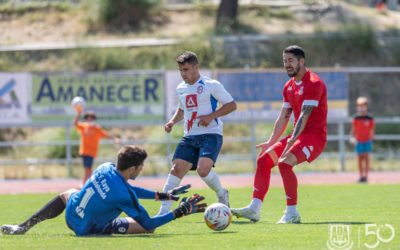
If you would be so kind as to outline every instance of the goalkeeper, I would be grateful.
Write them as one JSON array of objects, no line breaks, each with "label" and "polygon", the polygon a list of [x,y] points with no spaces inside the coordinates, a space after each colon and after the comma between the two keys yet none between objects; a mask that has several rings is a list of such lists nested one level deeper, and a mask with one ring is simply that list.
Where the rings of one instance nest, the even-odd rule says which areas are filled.
[{"label": "goalkeeper", "polygon": [[[180,217],[205,210],[206,204],[201,202],[205,198],[197,194],[188,199],[184,198],[176,209],[163,215],[151,217],[137,199],[173,200],[177,201],[179,194],[186,193],[190,185],[181,186],[164,193],[133,186],[128,183],[128,179],[135,179],[143,169],[144,161],[147,157],[146,151],[140,147],[128,145],[121,148],[118,153],[117,165],[110,163],[104,163],[97,168],[81,190],[71,189],[58,195],[26,221],[18,225],[1,225],[1,233],[6,234],[24,234],[34,226],[44,220],[53,218],[59,215],[66,209],[66,221],[69,228],[79,236],[105,234],[132,234],[153,233],[156,228]],[[122,218],[118,217],[123,211],[130,217]]]}]

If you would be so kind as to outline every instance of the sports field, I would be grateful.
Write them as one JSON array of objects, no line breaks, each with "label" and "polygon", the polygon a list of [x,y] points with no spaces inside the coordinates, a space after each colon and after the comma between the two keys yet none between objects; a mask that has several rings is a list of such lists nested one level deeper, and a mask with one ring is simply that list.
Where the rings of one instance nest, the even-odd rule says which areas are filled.
[{"label": "sports field", "polygon": [[[348,185],[310,186],[299,187],[299,210],[302,216],[303,223],[299,225],[275,225],[285,207],[283,189],[279,187],[272,187],[263,208],[261,221],[255,224],[242,219],[234,219],[232,224],[223,232],[214,232],[206,227],[201,214],[189,216],[166,225],[160,228],[152,235],[121,236],[117,235],[106,237],[75,237],[72,231],[67,228],[63,216],[42,223],[23,236],[16,236],[0,235],[0,249],[328,249],[328,245],[334,249],[400,249],[400,185]],[[53,194],[23,194],[19,195],[0,195],[0,224],[21,222],[55,195]],[[246,205],[250,198],[251,191],[250,187],[240,189],[230,189],[231,205],[235,207]],[[195,191],[207,197],[206,201],[210,204],[215,201],[214,195],[208,188]],[[158,203],[153,201],[143,201],[144,205],[152,215],[158,210]],[[345,246],[352,248],[339,248]]]}]

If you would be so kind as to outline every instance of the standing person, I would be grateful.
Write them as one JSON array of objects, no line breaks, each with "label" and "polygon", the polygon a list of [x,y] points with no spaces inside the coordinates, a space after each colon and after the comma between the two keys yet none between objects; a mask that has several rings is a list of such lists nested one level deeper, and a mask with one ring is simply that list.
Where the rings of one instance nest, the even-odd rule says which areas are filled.
[{"label": "standing person", "polygon": [[79,120],[82,110],[78,108],[77,114],[74,119],[74,125],[79,133],[81,138],[80,143],[79,153],[82,158],[84,170],[83,185],[84,185],[88,178],[91,176],[94,159],[97,155],[99,143],[102,138],[113,139],[115,144],[119,144],[119,139],[110,135],[106,130],[102,129],[100,125],[95,124],[96,116],[95,111],[88,111],[84,113],[84,122],[79,122]]},{"label": "standing person", "polygon": [[[170,133],[174,125],[184,119],[184,136],[179,143],[173,157],[173,165],[165,183],[163,190],[165,192],[180,185],[182,179],[189,170],[197,170],[198,174],[211,189],[216,192],[219,202],[229,206],[229,202],[228,191],[222,187],[218,176],[212,169],[216,161],[223,142],[223,125],[220,117],[228,114],[232,112],[236,109],[236,104],[232,97],[218,81],[200,75],[199,70],[199,63],[195,53],[188,51],[180,55],[176,59],[183,82],[179,84],[176,90],[179,98],[179,103],[175,113],[171,119],[165,124],[164,128],[167,133]],[[158,214],[166,214],[170,209],[171,205],[171,201],[163,201]],[[222,105],[220,108],[216,109],[219,101]]]},{"label": "standing person", "polygon": [[358,157],[358,165],[359,173],[360,177],[359,182],[363,183],[368,181],[368,174],[370,167],[370,154],[372,150],[372,142],[374,137],[375,129],[375,124],[374,119],[370,113],[368,113],[368,99],[365,97],[359,97],[356,102],[357,113],[354,116],[352,122],[352,127],[351,136],[352,134],[351,142],[355,147],[356,152]]},{"label": "standing person", "polygon": [[[305,53],[303,49],[295,44],[284,49],[283,54],[283,63],[288,75],[291,79],[284,85],[283,94],[283,104],[279,116],[275,122],[272,134],[267,141],[256,146],[257,148],[261,148],[261,152],[258,157],[257,162],[257,167],[254,180],[253,199],[248,207],[231,209],[233,214],[239,217],[243,217],[255,222],[259,221],[260,217],[260,212],[263,200],[269,189],[271,170],[274,166],[278,165],[283,182],[286,195],[286,209],[282,217],[277,223],[300,223],[301,219],[296,207],[297,203],[297,178],[293,170],[293,167],[305,161],[311,162],[321,154],[326,144],[327,136],[327,91],[325,85],[318,75],[305,67]],[[279,139],[285,130],[293,111],[294,117],[294,129],[292,134],[280,140]]]},{"label": "standing person", "polygon": [[[0,230],[3,234],[24,234],[37,224],[45,220],[57,217],[66,209],[65,217],[67,225],[78,236],[112,234],[132,234],[153,233],[156,228],[182,216],[204,211],[207,204],[198,204],[205,198],[197,194],[193,195],[189,200],[183,199],[178,208],[171,212],[161,216],[150,217],[144,207],[140,204],[138,199],[173,200],[179,200],[178,194],[186,193],[190,185],[178,187],[166,193],[153,191],[128,184],[129,179],[134,180],[142,171],[147,154],[145,150],[136,146],[128,145],[122,147],[118,153],[117,166],[109,162],[102,164],[94,171],[93,175],[85,184],[81,190],[71,189],[58,195],[24,222],[18,225],[1,225]],[[126,213],[130,217],[117,218],[122,212]]]}]

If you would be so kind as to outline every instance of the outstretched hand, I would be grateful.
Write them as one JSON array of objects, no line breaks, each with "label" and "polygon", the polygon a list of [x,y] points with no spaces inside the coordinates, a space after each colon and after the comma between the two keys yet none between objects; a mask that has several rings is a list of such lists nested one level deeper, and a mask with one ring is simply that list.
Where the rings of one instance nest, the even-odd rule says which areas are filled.
[{"label": "outstretched hand", "polygon": [[178,201],[179,199],[179,194],[183,194],[188,192],[188,189],[192,186],[189,184],[181,186],[180,186],[170,190],[165,193],[166,192],[157,192],[156,200],[171,200]]},{"label": "outstretched hand", "polygon": [[173,211],[175,218],[179,218],[183,216],[189,215],[195,213],[204,212],[208,204],[204,203],[199,203],[205,199],[204,197],[198,194],[195,194],[188,199],[186,197],[182,199],[182,200],[178,208],[177,208]]}]

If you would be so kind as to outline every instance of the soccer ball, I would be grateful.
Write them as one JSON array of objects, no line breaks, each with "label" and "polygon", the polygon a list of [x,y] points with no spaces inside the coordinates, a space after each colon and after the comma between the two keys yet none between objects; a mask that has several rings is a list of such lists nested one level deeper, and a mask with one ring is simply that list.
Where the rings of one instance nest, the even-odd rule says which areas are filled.
[{"label": "soccer ball", "polygon": [[75,112],[82,112],[84,108],[86,103],[84,98],[80,97],[81,96],[77,96],[73,98],[71,102],[72,107],[77,111]]},{"label": "soccer ball", "polygon": [[207,207],[204,214],[204,219],[208,227],[213,230],[217,231],[221,231],[228,227],[230,224],[232,219],[232,215],[230,210],[229,207],[221,203],[214,203]]}]

